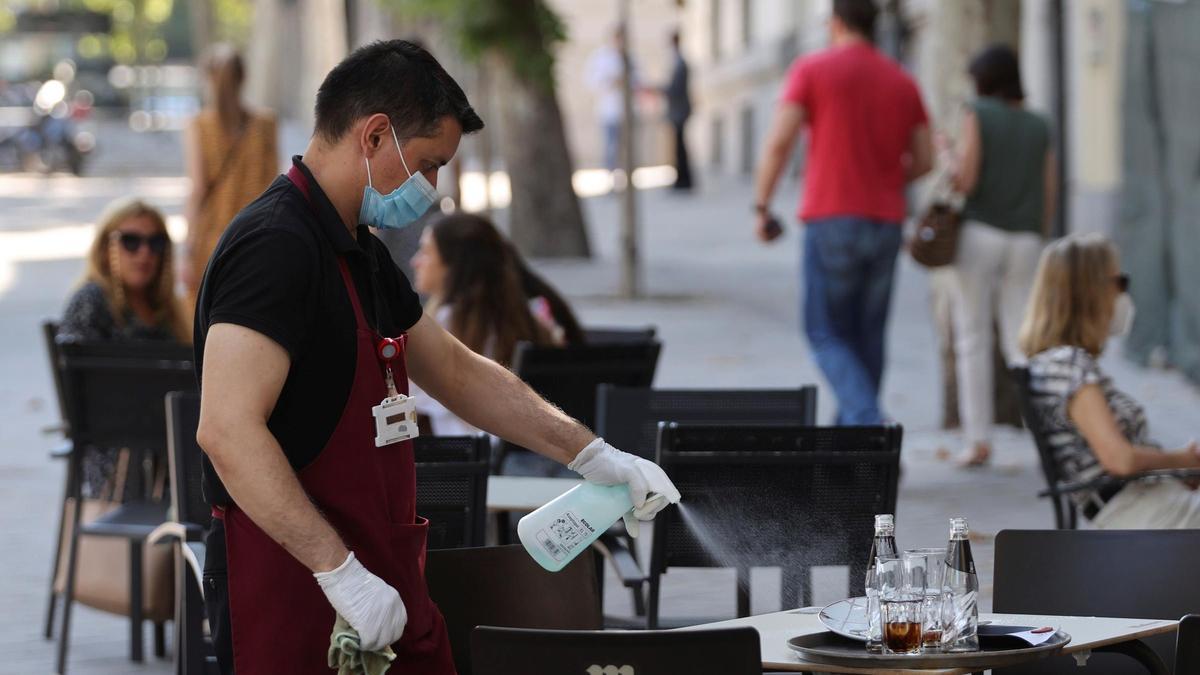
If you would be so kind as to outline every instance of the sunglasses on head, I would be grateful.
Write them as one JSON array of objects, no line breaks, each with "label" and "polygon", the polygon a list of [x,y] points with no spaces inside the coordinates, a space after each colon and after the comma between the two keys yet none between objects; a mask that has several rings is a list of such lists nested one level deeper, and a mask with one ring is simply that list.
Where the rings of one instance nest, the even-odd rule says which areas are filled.
[{"label": "sunglasses on head", "polygon": [[1124,293],[1128,292],[1130,285],[1130,276],[1126,273],[1121,273],[1112,278],[1119,292]]},{"label": "sunglasses on head", "polygon": [[125,250],[130,253],[137,253],[142,246],[148,246],[151,252],[157,255],[161,255],[166,249],[169,243],[169,238],[164,234],[157,234],[148,236],[144,236],[136,233],[124,232],[117,232],[115,235],[121,246]]}]

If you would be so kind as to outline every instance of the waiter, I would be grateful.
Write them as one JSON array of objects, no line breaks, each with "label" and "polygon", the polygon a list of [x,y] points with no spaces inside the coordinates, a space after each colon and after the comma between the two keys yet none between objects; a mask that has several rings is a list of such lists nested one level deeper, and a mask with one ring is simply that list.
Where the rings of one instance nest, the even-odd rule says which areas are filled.
[{"label": "waiter", "polygon": [[302,158],[232,221],[210,261],[199,293],[195,341],[203,397],[198,439],[205,452],[205,494],[215,510],[204,573],[205,599],[222,672],[243,675],[327,673],[326,652],[337,612],[360,634],[363,649],[376,652],[389,645],[397,652],[394,671],[407,674],[453,674],[454,668],[443,619],[427,594],[423,573],[427,521],[415,514],[415,478],[406,390],[409,377],[467,422],[563,463],[597,484],[628,484],[638,518],[649,520],[665,501],[679,501],[679,492],[658,466],[615,449],[545,401],[504,368],[468,350],[423,313],[415,292],[368,227],[398,228],[412,222],[435,203],[437,172],[455,155],[461,136],[484,127],[461,89],[428,52],[406,41],[387,41],[358,49],[328,74],[317,94],[314,135]]}]

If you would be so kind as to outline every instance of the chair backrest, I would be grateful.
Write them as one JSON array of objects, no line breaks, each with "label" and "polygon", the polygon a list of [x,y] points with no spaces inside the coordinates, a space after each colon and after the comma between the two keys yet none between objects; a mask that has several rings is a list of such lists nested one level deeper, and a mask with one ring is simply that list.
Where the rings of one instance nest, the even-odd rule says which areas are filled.
[{"label": "chair backrest", "polygon": [[603,383],[598,389],[595,431],[616,447],[652,460],[657,450],[658,422],[744,424],[775,423],[808,426],[816,425],[816,386],[807,386],[795,389],[729,390],[672,390],[617,386]]},{"label": "chair backrest", "polygon": [[845,565],[850,567],[850,594],[861,595],[876,513],[895,513],[902,433],[900,426],[860,427],[814,427],[790,425],[725,426],[661,423],[657,459],[684,496],[681,508],[668,508],[656,520],[653,534],[651,571],[661,573],[671,566],[713,567],[775,566],[805,568],[818,565]]},{"label": "chair backrest", "polygon": [[486,501],[490,454],[490,443],[485,433],[474,436],[445,437],[423,436],[414,439],[413,446],[416,464],[417,487],[416,502],[417,513],[430,521],[427,544],[429,549],[456,548],[484,545],[486,530]]},{"label": "chair backrest", "polygon": [[585,675],[647,675],[685,673],[689,675],[759,675],[762,671],[759,634],[752,628],[682,631],[557,631],[485,627],[476,628],[471,638],[475,675],[559,675],[566,673]]},{"label": "chair backrest", "polygon": [[108,342],[102,343],[60,342],[58,348],[70,437],[77,448],[90,445],[101,447],[124,447],[165,453],[167,433],[163,399],[171,391],[197,391],[192,349],[184,345],[154,342]]},{"label": "chair backrest", "polygon": [[196,439],[200,415],[200,395],[195,392],[172,392],[166,395],[166,415],[168,430],[168,454],[170,470],[172,507],[177,521],[199,525],[207,529],[211,520],[211,510],[202,493],[202,462],[203,452]]},{"label": "chair backrest", "polygon": [[[1048,487],[1053,487],[1062,482],[1062,476],[1047,437],[1045,421],[1034,405],[1030,383],[1030,374],[1027,368],[1018,366],[1010,369],[1010,376],[1014,383],[1022,419],[1033,437],[1043,475]],[[1067,497],[1050,496],[1055,503],[1054,509],[1057,526],[1061,529],[1073,529],[1077,517],[1071,500]]]},{"label": "chair backrest", "polygon": [[1200,673],[1200,614],[1190,614],[1183,617],[1180,622],[1176,643],[1175,664],[1174,673],[1181,675],[1187,673]]},{"label": "chair backrest", "polygon": [[652,341],[656,336],[656,326],[647,326],[640,328],[596,327],[584,328],[583,332],[585,344],[590,345],[621,344],[642,344]]},{"label": "chair backrest", "polygon": [[558,573],[548,572],[535,563],[521,545],[495,547],[435,550],[428,553],[425,572],[431,598],[438,606],[446,620],[450,641],[459,673],[472,673],[470,645],[471,632],[479,625],[548,629],[595,630],[602,628],[602,613],[594,555],[581,555]]},{"label": "chair backrest", "polygon": [[[1069,530],[1003,530],[995,537],[993,609],[1001,613],[1169,619],[1200,610],[1200,586],[1195,579],[1200,566],[1200,530],[1139,530],[1135,531]],[[1145,673],[1132,660],[1118,655],[1094,654],[1086,672],[1119,673]],[[1073,672],[1072,659],[1061,657],[1037,665],[996,672],[1008,673],[1046,673]],[[1175,646],[1172,635],[1145,639],[1167,664],[1172,660]]]},{"label": "chair backrest", "polygon": [[588,427],[593,427],[596,407],[597,386],[603,383],[648,388],[652,383],[662,345],[655,339],[648,342],[628,344],[589,345],[561,348],[536,346],[525,342],[519,343],[515,351],[512,367],[513,372],[545,398]]},{"label": "chair backrest", "polygon": [[42,324],[43,339],[47,352],[61,421],[64,425],[64,433],[67,418],[66,403],[57,339],[59,323],[52,320],[44,320]]}]

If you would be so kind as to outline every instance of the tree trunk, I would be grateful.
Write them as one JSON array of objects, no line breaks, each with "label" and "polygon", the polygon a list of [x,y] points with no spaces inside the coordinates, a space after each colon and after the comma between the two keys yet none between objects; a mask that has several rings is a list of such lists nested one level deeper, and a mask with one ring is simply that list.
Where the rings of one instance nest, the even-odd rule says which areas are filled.
[{"label": "tree trunk", "polygon": [[503,118],[501,148],[511,185],[510,226],[511,238],[523,254],[533,257],[590,257],[590,250],[579,200],[573,189],[572,180],[574,169],[554,88],[522,80],[503,59],[496,59],[492,72],[499,76],[505,86],[492,88],[504,94],[496,97]]}]

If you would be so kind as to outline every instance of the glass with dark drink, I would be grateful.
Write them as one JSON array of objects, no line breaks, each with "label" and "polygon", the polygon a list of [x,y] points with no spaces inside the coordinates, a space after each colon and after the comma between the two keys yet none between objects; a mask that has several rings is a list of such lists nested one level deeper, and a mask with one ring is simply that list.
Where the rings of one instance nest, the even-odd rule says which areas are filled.
[{"label": "glass with dark drink", "polygon": [[896,558],[889,559],[877,558],[876,571],[880,586],[879,601],[880,605],[883,651],[892,654],[918,654],[922,652],[923,636],[923,588],[914,587],[902,559]]}]

